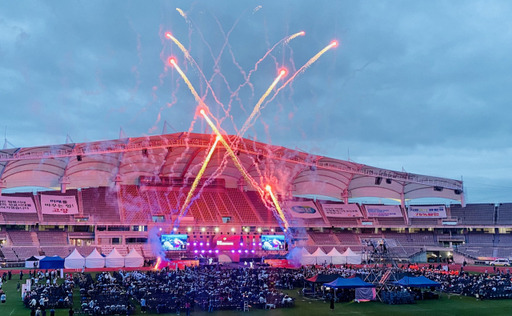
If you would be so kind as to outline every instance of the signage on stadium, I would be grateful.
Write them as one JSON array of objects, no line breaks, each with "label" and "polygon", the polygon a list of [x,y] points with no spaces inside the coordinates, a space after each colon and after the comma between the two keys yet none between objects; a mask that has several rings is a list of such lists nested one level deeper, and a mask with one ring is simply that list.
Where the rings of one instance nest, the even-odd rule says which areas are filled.
[{"label": "signage on stadium", "polygon": [[315,204],[313,202],[309,201],[291,201],[287,203],[287,209],[289,210],[293,217],[300,218],[320,218],[322,217],[320,213],[318,211]]},{"label": "signage on stadium", "polygon": [[444,205],[438,205],[434,206],[409,206],[408,210],[408,214],[409,218],[445,218],[447,217],[446,213],[446,209]]},{"label": "signage on stadium", "polygon": [[357,204],[323,204],[322,207],[326,216],[329,217],[350,218],[355,217],[359,218],[363,217],[361,212]]},{"label": "signage on stadium", "polygon": [[366,210],[368,215],[368,217],[401,217],[403,216],[399,205],[365,205]]},{"label": "signage on stadium", "polygon": [[33,200],[29,197],[18,197],[4,196],[0,196],[0,212],[13,213],[37,213]]},{"label": "signage on stadium", "polygon": [[78,209],[75,196],[65,196],[45,195],[41,195],[41,206],[42,214],[61,215],[67,215],[78,214]]}]

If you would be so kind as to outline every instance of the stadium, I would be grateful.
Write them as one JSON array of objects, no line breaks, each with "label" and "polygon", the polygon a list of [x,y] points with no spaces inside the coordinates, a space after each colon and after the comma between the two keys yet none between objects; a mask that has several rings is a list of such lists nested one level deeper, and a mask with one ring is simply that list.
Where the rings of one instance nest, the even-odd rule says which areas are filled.
[{"label": "stadium", "polygon": [[[302,287],[303,298],[328,301],[332,294],[323,287],[320,295],[318,286],[333,286],[337,302],[376,300],[391,304],[405,304],[420,299],[419,292],[412,292],[405,297],[397,289],[402,276],[417,275],[418,269],[445,292],[487,298],[507,298],[512,295],[506,284],[501,282],[496,295],[491,283],[458,291],[451,270],[477,264],[487,264],[499,257],[508,258],[511,254],[509,234],[512,204],[464,204],[463,181],[382,169],[352,162],[329,158],[231,136],[226,138],[234,157],[226,147],[216,147],[218,136],[205,134],[177,133],[168,135],[2,150],[0,222],[1,257],[3,269],[28,269],[33,280],[36,272],[54,269],[75,273],[87,271],[97,273],[98,284],[106,286],[112,281],[109,271],[121,282],[127,276],[114,271],[118,269],[156,271],[184,271],[198,277],[222,266],[235,274],[246,269],[261,269],[277,280],[274,284],[281,292],[265,290],[255,297],[250,297],[251,292],[228,301],[218,294],[200,292],[191,302],[165,294],[146,300],[147,293],[133,294],[141,308],[156,313],[178,312],[187,309],[248,311],[252,308],[268,309],[294,306],[295,299],[282,291]],[[136,312],[137,307],[119,293],[123,305],[109,305],[111,301],[100,294],[82,293],[93,282],[88,273],[73,281],[79,285],[82,304],[77,310],[85,314],[112,314]],[[351,275],[359,277],[363,285],[330,285]],[[376,198],[390,202],[370,204],[352,202],[362,198]],[[34,309],[33,303],[40,293],[32,292],[25,300],[25,306]],[[48,306],[55,308],[71,306],[61,299]],[[451,202],[446,204],[421,203],[429,198]],[[369,286],[375,291],[358,295],[359,288]],[[421,291],[421,300],[440,295]],[[307,282],[311,282],[313,292],[309,292]]]},{"label": "stadium", "polygon": [[[140,4],[62,5],[7,6],[9,19],[2,20],[2,101],[20,106],[4,110],[4,119],[23,146],[15,146],[6,139],[0,154],[0,315],[63,316],[166,314],[237,315],[246,311],[256,315],[456,315],[509,314],[512,300],[512,203],[466,203],[474,188],[488,202],[509,189],[506,168],[508,122],[505,115],[489,117],[489,113],[508,113],[502,72],[507,40],[492,28],[508,29],[493,15],[487,25],[475,24],[491,13],[508,12],[501,8],[476,6],[467,12],[460,7],[442,5],[434,10],[394,3],[374,4],[283,2],[248,7],[232,2],[192,3],[179,9],[174,2],[162,2],[154,7]],[[418,173],[392,170],[404,159],[431,166]],[[64,144],[46,145],[70,130],[78,132],[76,143],[68,136]],[[461,170],[456,164],[466,167],[466,183],[445,172],[451,168]],[[121,128],[118,139],[107,133],[118,124],[133,129],[129,138]],[[356,157],[366,164],[350,160],[350,149],[366,151]],[[493,162],[479,170],[470,169],[489,160]],[[338,157],[347,148],[347,161]],[[436,176],[422,174],[444,169]],[[154,133],[163,122],[162,135]],[[164,120],[171,117],[176,128]]]},{"label": "stadium", "polygon": [[[506,226],[511,209],[510,205],[465,205],[462,181],[393,171],[301,152],[244,139],[231,138],[237,157],[254,182],[250,184],[220,146],[214,153],[188,207],[182,212],[185,198],[213,141],[212,135],[179,133],[175,134],[108,141],[3,150],[1,175],[2,187],[1,239],[3,260],[9,263],[40,255],[66,257],[75,248],[83,255],[88,255],[94,247],[106,256],[114,247],[124,256],[133,248],[150,261],[163,254],[168,259],[192,258],[201,256],[236,262],[275,255],[286,255],[288,248],[304,247],[311,252],[318,248],[328,254],[333,248],[342,253],[348,248],[360,254],[363,250],[363,239],[388,239],[396,241],[396,255],[405,261],[426,262],[441,251],[445,260],[446,254],[456,251],[468,261],[480,256],[508,257],[507,250],[499,246],[507,243]],[[286,240],[286,248],[262,249],[262,236],[277,235],[284,237],[283,224],[267,194],[259,192],[253,185],[264,187],[268,183],[274,187],[290,230]],[[186,247],[162,249],[159,237],[171,234],[180,235]],[[458,204],[415,206],[414,201],[427,198],[451,199]],[[398,203],[375,205],[351,203],[352,198],[384,198]],[[6,192],[28,187],[38,188],[37,192]]]}]

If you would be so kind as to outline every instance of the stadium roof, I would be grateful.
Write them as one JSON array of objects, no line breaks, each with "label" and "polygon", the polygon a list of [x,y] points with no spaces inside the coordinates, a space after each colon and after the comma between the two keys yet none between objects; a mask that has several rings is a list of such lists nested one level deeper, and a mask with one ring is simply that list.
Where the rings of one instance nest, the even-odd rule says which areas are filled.
[{"label": "stadium roof", "polygon": [[[67,144],[0,150],[0,184],[2,188],[41,187],[57,189],[62,187],[71,188],[110,186],[116,184],[138,184],[141,176],[158,181],[164,178],[180,178],[192,181],[198,173],[215,138],[211,134],[183,133],[84,143]],[[226,136],[240,164],[255,182],[247,183],[231,157],[226,154],[226,149],[219,143],[205,171],[203,179],[221,178],[225,180],[226,187],[237,187],[244,186],[249,190],[271,184],[279,194],[296,196],[315,195],[339,199],[373,197],[403,200],[422,198],[445,198],[463,202],[463,181],[382,169],[352,162],[312,154],[232,136]]]}]

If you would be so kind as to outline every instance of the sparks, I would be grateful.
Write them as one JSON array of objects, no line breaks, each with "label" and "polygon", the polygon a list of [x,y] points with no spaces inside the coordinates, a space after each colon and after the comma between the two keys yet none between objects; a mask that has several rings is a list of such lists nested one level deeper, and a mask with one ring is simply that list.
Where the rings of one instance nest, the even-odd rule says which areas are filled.
[{"label": "sparks", "polygon": [[271,102],[277,95],[281,90],[285,88],[288,84],[294,80],[296,76],[297,76],[303,72],[315,62],[326,52],[332,48],[337,47],[339,42],[334,40],[325,47],[311,58],[311,59],[292,75],[283,85],[279,87],[272,97],[267,101],[267,103]]},{"label": "sparks", "polygon": [[297,37],[300,36],[305,36],[305,31],[301,31],[299,32],[298,32],[294,34],[293,34],[287,38],[286,38],[284,43],[287,44],[292,40]]},{"label": "sparks", "polygon": [[[199,182],[202,177],[211,158],[216,147],[218,142],[220,141],[220,137],[217,135],[214,143],[210,149],[203,163],[203,164],[194,181],[181,208],[179,216],[182,216],[187,208],[190,201]],[[204,115],[204,111],[205,110],[201,109],[200,113]]]},{"label": "sparks", "polygon": [[157,260],[155,265],[153,269],[155,271],[157,271],[162,259],[161,259],[160,255],[158,258],[157,256]]},{"label": "sparks", "polygon": [[207,107],[199,96],[195,89],[185,74],[181,69],[177,63],[175,58],[171,56],[168,60],[168,61],[178,72],[186,84],[193,95],[196,101],[202,106]]},{"label": "sparks", "polygon": [[252,112],[240,130],[239,134],[238,135],[242,137],[247,130],[250,126],[253,120],[256,115],[260,110],[261,105],[266,98],[274,88],[277,84],[287,73],[286,69],[282,68],[279,72],[279,74],[259,100],[255,106]]},{"label": "sparks", "polygon": [[212,129],[217,136],[220,142],[222,143],[230,157],[231,157],[235,165],[245,179],[255,188],[262,194],[263,191],[256,182],[247,172],[234,152],[231,147],[223,137],[218,129],[202,108],[200,111],[206,121]]},{"label": "sparks", "polygon": [[285,229],[286,231],[289,227],[288,221],[287,221],[283,212],[276,197],[275,196],[272,191],[272,187],[270,185],[266,185],[265,190],[269,193],[271,198],[278,213],[285,227]]},{"label": "sparks", "polygon": [[185,58],[191,62],[193,62],[192,59],[192,58],[188,50],[183,46],[181,42],[172,35],[171,32],[166,32],[165,35],[166,38],[170,39],[178,46],[185,56]]}]

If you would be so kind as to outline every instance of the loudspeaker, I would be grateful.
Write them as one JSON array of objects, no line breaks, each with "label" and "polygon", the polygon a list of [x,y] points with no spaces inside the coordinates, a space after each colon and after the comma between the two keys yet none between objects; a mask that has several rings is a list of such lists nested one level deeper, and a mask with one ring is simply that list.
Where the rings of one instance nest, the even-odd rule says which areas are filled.
[{"label": "loudspeaker", "polygon": [[439,192],[443,191],[444,188],[439,186],[434,186],[434,191],[438,191]]},{"label": "loudspeaker", "polygon": [[462,194],[463,191],[459,189],[455,189],[454,192],[457,196],[458,195]]},{"label": "loudspeaker", "polygon": [[81,155],[77,155],[76,157],[77,161],[82,161],[82,156]]},{"label": "loudspeaker", "polygon": [[376,177],[375,180],[375,185],[380,185],[382,181],[382,177]]},{"label": "loudspeaker", "polygon": [[386,179],[386,183],[389,184],[393,183],[392,182],[392,179],[388,179],[390,178]]}]

